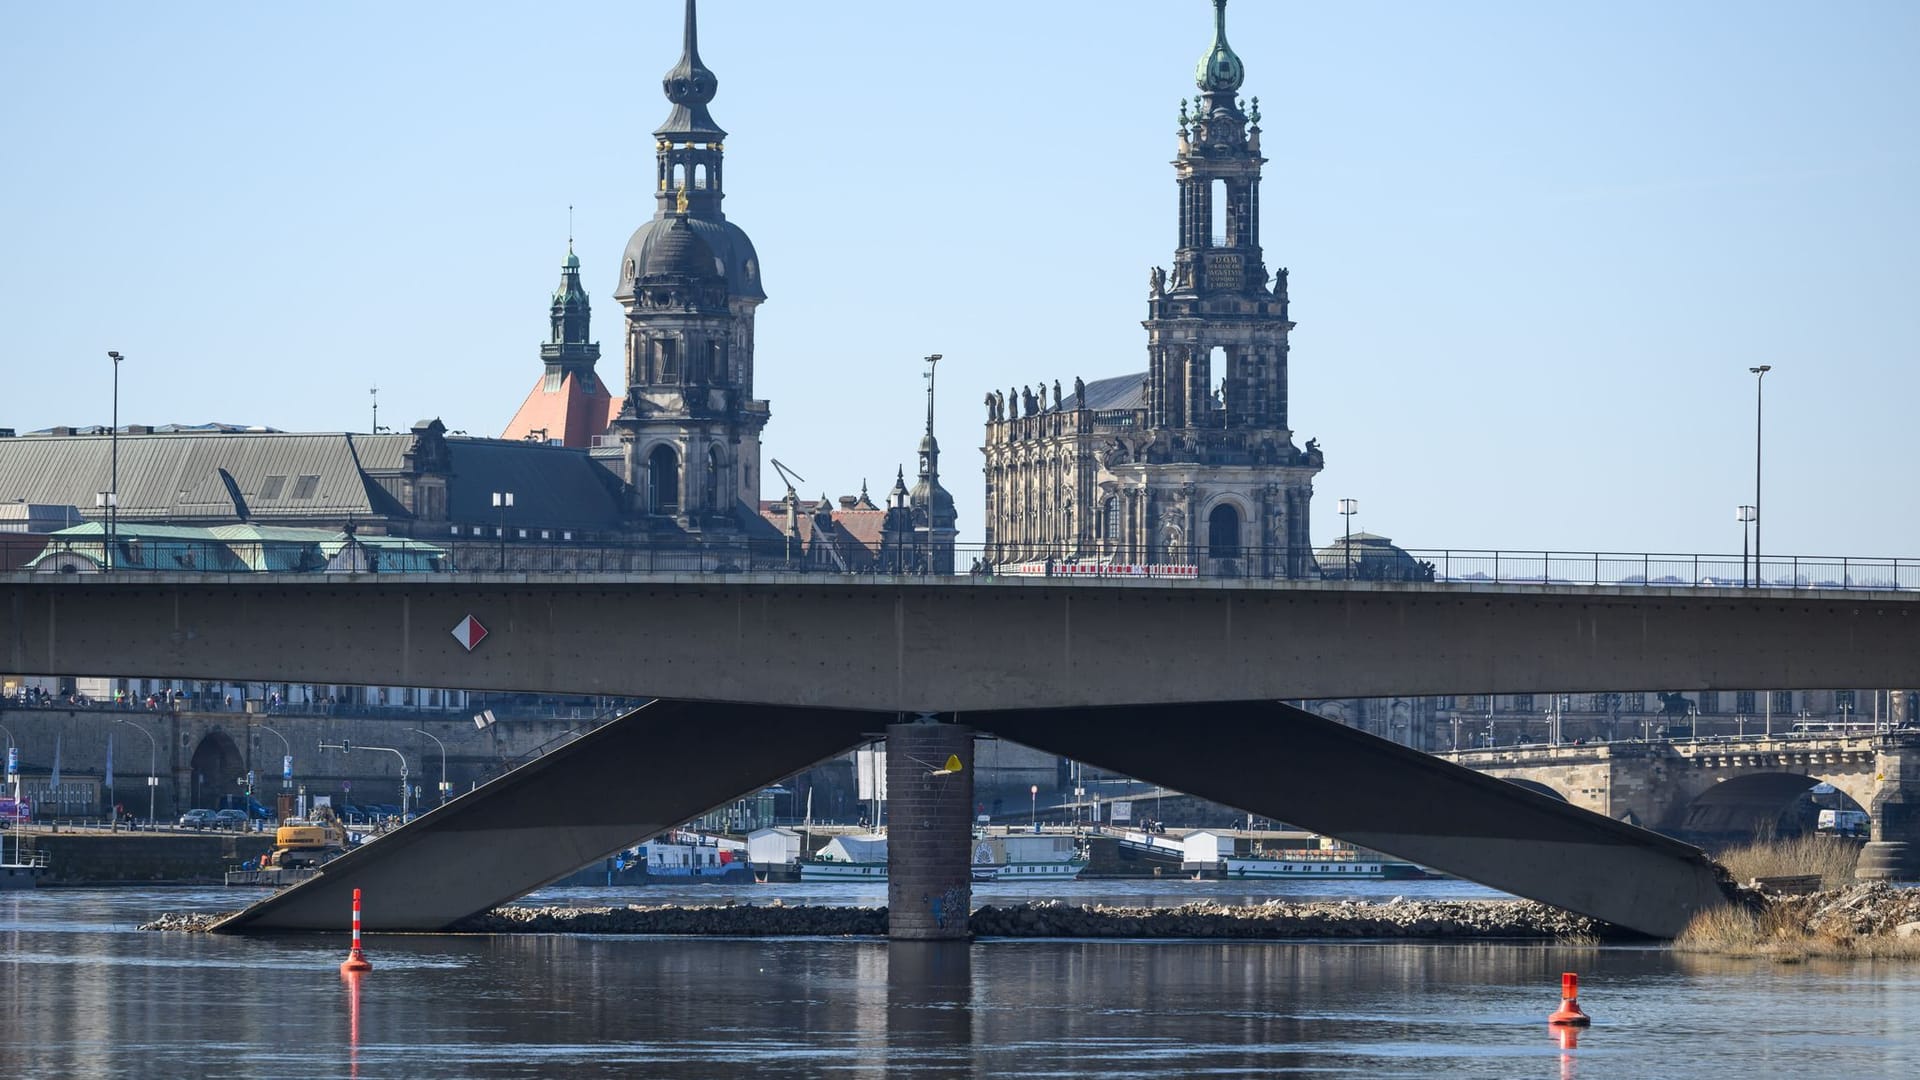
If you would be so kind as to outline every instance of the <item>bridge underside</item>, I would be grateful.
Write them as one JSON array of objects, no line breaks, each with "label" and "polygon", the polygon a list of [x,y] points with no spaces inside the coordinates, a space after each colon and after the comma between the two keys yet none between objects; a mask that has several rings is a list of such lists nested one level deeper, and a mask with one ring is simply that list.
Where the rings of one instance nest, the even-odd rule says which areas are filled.
[{"label": "bridge underside", "polygon": [[979,730],[1286,822],[1650,935],[1674,937],[1696,912],[1728,902],[1725,873],[1697,848],[1430,756],[1274,701],[996,712],[965,717]]},{"label": "bridge underside", "polygon": [[[1274,702],[970,712],[963,720],[978,730],[1252,811],[1655,936],[1673,936],[1700,910],[1727,902],[1722,871],[1697,849]],[[366,927],[375,930],[439,930],[862,741],[882,729],[883,715],[870,712],[656,701],[324,867],[319,876],[232,916],[217,928],[224,931],[339,929],[356,886],[366,891]]]},{"label": "bridge underside", "polygon": [[366,929],[380,931],[435,931],[532,891],[581,867],[874,737],[884,729],[884,717],[864,712],[659,701],[640,708],[324,865],[317,876],[240,911],[215,927],[219,931],[338,930],[350,910],[353,889],[364,890]]}]

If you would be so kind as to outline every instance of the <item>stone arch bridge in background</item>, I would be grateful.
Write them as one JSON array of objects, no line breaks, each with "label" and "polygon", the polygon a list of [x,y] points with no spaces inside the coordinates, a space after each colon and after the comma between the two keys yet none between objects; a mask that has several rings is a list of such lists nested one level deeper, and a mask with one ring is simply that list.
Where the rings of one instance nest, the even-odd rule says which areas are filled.
[{"label": "stone arch bridge in background", "polygon": [[1823,782],[1878,818],[1876,800],[1884,802],[1883,782],[1905,759],[1904,740],[1860,734],[1840,736],[1788,737],[1522,746],[1441,753],[1443,758],[1606,816],[1677,836],[1722,841],[1765,835],[1800,796]]}]

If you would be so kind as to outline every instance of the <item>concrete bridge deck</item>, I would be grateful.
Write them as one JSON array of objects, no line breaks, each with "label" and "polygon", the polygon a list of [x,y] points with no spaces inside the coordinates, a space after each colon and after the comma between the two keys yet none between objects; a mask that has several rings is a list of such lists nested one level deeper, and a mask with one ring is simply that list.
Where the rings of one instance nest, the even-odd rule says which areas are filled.
[{"label": "concrete bridge deck", "polygon": [[[157,574],[41,575],[0,575],[0,666],[13,673],[54,675],[107,668],[133,676],[307,681],[609,694],[911,712],[1319,697],[1574,691],[1653,685],[1677,690],[1912,685],[1920,651],[1920,593],[1831,590],[1293,582],[1012,579],[845,579],[781,575],[284,575],[238,578]],[[451,633],[469,615],[488,633],[470,652]]]}]

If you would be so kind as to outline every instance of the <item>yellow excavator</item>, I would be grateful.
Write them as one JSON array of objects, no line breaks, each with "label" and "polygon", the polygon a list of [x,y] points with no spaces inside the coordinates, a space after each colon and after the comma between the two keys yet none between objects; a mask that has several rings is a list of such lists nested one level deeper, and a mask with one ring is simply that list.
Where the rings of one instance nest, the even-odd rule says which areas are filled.
[{"label": "yellow excavator", "polygon": [[343,853],[348,847],[348,837],[345,829],[328,807],[320,807],[306,820],[290,819],[277,828],[275,849],[262,859],[262,869],[276,867],[290,869],[318,866]]}]

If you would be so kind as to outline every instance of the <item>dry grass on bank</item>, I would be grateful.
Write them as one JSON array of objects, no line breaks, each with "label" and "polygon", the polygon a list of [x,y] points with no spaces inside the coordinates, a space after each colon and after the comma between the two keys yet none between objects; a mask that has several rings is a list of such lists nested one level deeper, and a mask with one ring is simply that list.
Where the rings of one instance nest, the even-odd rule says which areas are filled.
[{"label": "dry grass on bank", "polygon": [[1824,892],[1803,896],[1770,896],[1757,899],[1754,907],[1727,906],[1698,914],[1674,942],[1676,951],[1734,957],[1763,957],[1788,964],[1814,958],[1920,958],[1920,893],[1853,883],[1860,847],[1854,842],[1829,836],[1805,835],[1789,839],[1761,840],[1720,852],[1716,857],[1738,883],[1759,878],[1818,877]]},{"label": "dry grass on bank", "polygon": [[1920,959],[1920,936],[1904,935],[1889,927],[1856,934],[1843,924],[1816,918],[1810,922],[1805,905],[1773,900],[1756,912],[1730,905],[1697,915],[1672,945],[1675,951],[1738,958],[1765,958],[1781,963],[1796,963],[1812,959]]},{"label": "dry grass on bank", "polygon": [[1850,840],[1820,835],[1803,835],[1789,839],[1761,840],[1723,851],[1715,859],[1728,869],[1736,882],[1747,882],[1757,877],[1819,875],[1822,889],[1838,889],[1852,883],[1860,849],[1858,844]]}]

